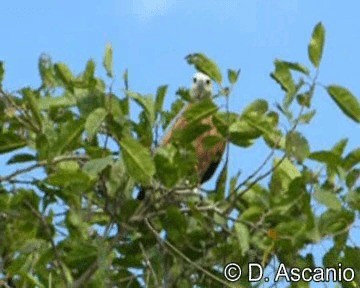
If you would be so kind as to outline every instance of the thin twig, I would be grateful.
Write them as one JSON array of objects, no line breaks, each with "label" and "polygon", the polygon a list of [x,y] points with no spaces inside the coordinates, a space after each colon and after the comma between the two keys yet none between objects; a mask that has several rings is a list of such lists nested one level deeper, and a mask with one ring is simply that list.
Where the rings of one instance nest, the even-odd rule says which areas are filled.
[{"label": "thin twig", "polygon": [[156,274],[151,264],[151,262],[141,242],[140,244],[139,243],[140,247],[140,248],[144,256],[146,262],[146,266],[149,267],[150,270],[152,275],[153,275],[154,280],[156,287],[160,287],[158,279]]},{"label": "thin twig", "polygon": [[176,254],[179,256],[186,262],[209,277],[217,282],[222,284],[226,287],[232,287],[230,284],[223,280],[219,278],[198,264],[194,262],[174,246],[168,241],[165,239],[163,239],[151,224],[147,218],[145,218],[144,221],[149,230],[151,231],[158,240],[159,244],[163,245],[163,242],[169,248]]},{"label": "thin twig", "polygon": [[[240,198],[260,181],[264,179],[276,170],[283,162],[287,157],[287,153],[285,153],[277,163],[266,172],[265,173],[260,175],[246,187],[243,191],[239,192],[230,204],[226,211],[227,214],[231,212],[234,208],[236,204],[236,203]],[[295,131],[300,121],[300,118],[303,112],[305,106],[301,106],[298,117],[296,119],[293,126],[288,133],[291,133]],[[236,189],[234,191],[234,195],[239,190],[241,186],[238,185]]]},{"label": "thin twig", "polygon": [[240,187],[241,187],[247,183],[257,175],[267,164],[275,153],[276,149],[274,148],[278,146],[281,140],[281,136],[277,141],[269,154],[257,169],[245,179],[245,180],[238,184],[236,188],[234,189],[234,193],[240,189]]},{"label": "thin twig", "polygon": [[39,128],[33,124],[33,123],[31,120],[31,114],[30,116],[27,110],[24,110],[15,103],[11,96],[10,96],[0,88],[0,95],[1,95],[9,101],[11,106],[15,108],[16,111],[20,113],[20,116],[24,117],[25,118],[25,122],[22,118],[15,114],[14,115],[14,116],[21,124],[29,129],[39,132]]},{"label": "thin twig", "polygon": [[[109,91],[107,95],[105,96],[109,95],[109,102],[106,108],[107,108],[109,114],[112,115],[112,102],[113,92],[112,94],[113,88],[114,80],[113,78],[109,87]],[[106,134],[104,144],[103,150],[105,151],[106,150],[109,138],[109,134],[106,130]]]},{"label": "thin twig", "polygon": [[4,280],[0,280],[0,287],[11,288],[8,284],[8,282],[7,284]]},{"label": "thin twig", "polygon": [[51,230],[43,215],[40,214],[32,205],[28,200],[25,200],[25,204],[31,211],[40,221],[44,228],[53,251],[56,259],[55,264],[60,270],[63,279],[67,286],[68,287],[70,287],[70,284],[66,275],[66,273],[62,264],[61,258],[56,245],[53,239],[52,235]]},{"label": "thin twig", "polygon": [[8,182],[19,175],[26,173],[38,168],[48,165],[56,164],[60,162],[72,160],[88,160],[89,158],[88,156],[84,155],[68,155],[64,156],[61,156],[55,157],[52,161],[44,160],[38,162],[34,164],[24,168],[16,170],[16,171],[5,176],[0,176],[0,183],[3,182]]},{"label": "thin twig", "polygon": [[73,288],[83,287],[83,286],[93,275],[99,267],[99,264],[97,258],[82,275],[73,283]]}]

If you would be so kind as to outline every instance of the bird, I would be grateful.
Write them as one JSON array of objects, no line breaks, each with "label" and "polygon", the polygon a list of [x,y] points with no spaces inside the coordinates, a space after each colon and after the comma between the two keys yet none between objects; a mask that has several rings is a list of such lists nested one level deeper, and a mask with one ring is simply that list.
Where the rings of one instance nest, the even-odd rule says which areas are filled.
[{"label": "bird", "polygon": [[[197,159],[195,168],[198,180],[200,185],[208,181],[212,177],[221,161],[226,145],[226,141],[223,136],[222,136],[213,122],[213,115],[206,117],[201,120],[201,124],[209,126],[209,129],[195,138],[192,143],[195,153]],[[165,135],[158,146],[164,147],[172,142],[176,132],[187,128],[188,122],[185,116],[187,111],[189,111],[197,102],[207,99],[211,99],[213,92],[213,86],[211,78],[207,75],[201,72],[196,72],[193,77],[190,95],[192,99],[180,112],[178,116],[176,116],[169,130],[165,132]],[[205,145],[205,139],[210,136],[218,137],[221,140],[214,144],[213,146],[209,147]],[[145,188],[141,188],[136,199],[141,200],[145,198]]]}]

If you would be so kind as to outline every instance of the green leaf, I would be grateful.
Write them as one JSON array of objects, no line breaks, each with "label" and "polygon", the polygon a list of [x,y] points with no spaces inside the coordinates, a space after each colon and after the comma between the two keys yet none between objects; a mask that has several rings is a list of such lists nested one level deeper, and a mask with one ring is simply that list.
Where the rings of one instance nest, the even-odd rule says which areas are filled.
[{"label": "green leaf", "polygon": [[103,122],[108,114],[108,113],[105,109],[100,107],[100,108],[95,109],[94,111],[90,113],[86,120],[85,125],[85,129],[88,134],[89,138],[93,138],[96,133],[97,133]]},{"label": "green leaf", "polygon": [[270,74],[271,77],[280,85],[283,90],[289,93],[292,93],[296,88],[291,74],[289,69],[286,64],[285,64],[281,61],[277,60],[276,59],[274,63],[275,67],[275,71]]},{"label": "green leaf", "polygon": [[96,89],[91,89],[89,92],[89,89],[75,89],[73,94],[74,95],[70,96],[75,98],[77,102],[77,106],[82,117],[86,117],[89,114],[94,110],[100,107],[107,107],[107,100],[113,96],[109,96],[109,94],[105,92],[105,83],[98,79]]},{"label": "green leaf", "polygon": [[309,69],[305,66],[299,63],[295,62],[291,62],[279,60],[276,60],[280,62],[284,65],[284,66],[291,70],[296,71],[302,73],[306,75],[309,75],[310,73]]},{"label": "green leaf", "polygon": [[343,156],[341,155],[343,154],[346,147],[348,143],[348,138],[344,138],[340,140],[332,147],[331,151],[337,155],[339,156]]},{"label": "green leaf", "polygon": [[107,76],[111,78],[113,78],[113,50],[111,44],[107,44],[105,50],[105,52],[103,60],[103,65],[107,73]]},{"label": "green leaf", "polygon": [[285,238],[286,236],[290,236],[296,239],[301,237],[305,231],[305,223],[301,221],[293,220],[292,220],[288,222],[282,222],[277,225],[275,230],[278,235],[280,235]]},{"label": "green leaf", "polygon": [[333,210],[328,210],[320,216],[319,223],[318,222],[320,232],[322,236],[332,235],[341,232],[348,230],[351,225],[355,220],[355,217],[354,212],[346,210],[339,210],[341,211]]},{"label": "green leaf", "polygon": [[316,110],[311,110],[310,112],[302,114],[299,118],[299,122],[302,123],[306,123],[306,124],[310,123],[310,122],[315,115],[316,114]]},{"label": "green leaf", "polygon": [[84,129],[84,122],[81,120],[75,120],[77,121],[72,121],[67,123],[66,125],[62,127],[60,133],[57,138],[57,139],[52,148],[53,148],[51,152],[52,155],[57,155],[63,153],[64,151],[68,151],[74,149],[80,141],[80,137]]},{"label": "green leaf", "polygon": [[352,190],[347,194],[345,199],[351,209],[355,210],[360,211],[360,188],[358,188],[358,191],[354,191]]},{"label": "green leaf", "polygon": [[323,265],[326,267],[331,267],[337,265],[340,261],[339,262],[340,253],[339,253],[342,249],[339,251],[340,250],[335,248],[337,247],[332,247],[332,248],[328,250],[326,254],[324,255],[323,260]]},{"label": "green leaf", "polygon": [[24,163],[24,162],[35,161],[36,159],[36,157],[34,155],[25,153],[19,153],[21,154],[16,154],[11,157],[7,162],[7,164]]},{"label": "green leaf", "polygon": [[360,148],[356,148],[358,149],[355,149],[348,154],[346,156],[344,160],[344,161],[343,165],[346,170],[349,170],[359,163],[360,163]]},{"label": "green leaf", "polygon": [[353,169],[347,174],[346,179],[346,184],[349,189],[351,189],[355,184],[359,179],[360,181],[360,169]]},{"label": "green leaf", "polygon": [[228,161],[226,158],[226,162],[224,164],[219,176],[218,177],[216,181],[216,186],[215,191],[216,195],[215,196],[215,202],[223,200],[225,197],[226,189],[226,185],[228,173]]},{"label": "green leaf", "polygon": [[138,93],[133,92],[129,91],[126,91],[126,95],[133,99],[137,104],[143,108],[147,117],[149,124],[152,126],[155,120],[155,103],[153,97],[150,95],[148,95],[144,96]]},{"label": "green leaf", "polygon": [[307,92],[305,93],[298,94],[296,98],[299,105],[301,106],[305,106],[306,108],[310,108],[311,106],[311,102],[313,94]]},{"label": "green leaf", "polygon": [[0,152],[1,154],[15,150],[23,147],[27,145],[26,141],[16,134],[14,134],[10,132],[8,132],[0,134]]},{"label": "green leaf", "polygon": [[324,27],[320,21],[315,27],[313,31],[311,40],[308,47],[308,55],[310,60],[315,67],[318,68],[320,64],[323,52],[323,50],[325,39],[325,31]]},{"label": "green leaf", "polygon": [[180,97],[181,98],[177,100],[183,100],[187,102],[192,102],[193,98],[193,96],[191,94],[189,89],[182,87],[181,87],[176,91],[176,95]]},{"label": "green leaf", "polygon": [[319,189],[317,189],[314,194],[314,198],[320,203],[324,205],[330,209],[334,210],[339,211],[342,209],[342,206],[340,201],[334,193],[325,190]]},{"label": "green leaf", "polygon": [[238,191],[235,191],[240,176],[240,172],[238,172],[238,173],[231,177],[229,184],[230,187],[229,188],[230,196],[235,196],[233,195],[237,196],[236,195],[235,193]]},{"label": "green leaf", "polygon": [[62,63],[58,63],[54,65],[54,70],[56,75],[61,81],[65,86],[70,87],[74,78],[73,74],[67,66],[66,64]]},{"label": "green leaf", "polygon": [[96,80],[94,75],[95,73],[96,64],[95,63],[93,60],[89,60],[86,65],[85,70],[82,76],[82,80],[86,82],[88,86],[93,87],[96,85]]},{"label": "green leaf", "polygon": [[242,212],[240,219],[243,221],[255,222],[259,220],[264,213],[264,208],[259,206],[253,205],[247,209]]},{"label": "green leaf", "polygon": [[76,99],[67,94],[66,95],[57,97],[53,97],[49,96],[47,97],[43,97],[38,100],[39,109],[41,109],[46,110],[50,108],[69,107],[74,106],[76,103]]},{"label": "green leaf", "polygon": [[185,216],[179,211],[178,207],[171,206],[166,209],[166,217],[163,217],[162,221],[165,228],[170,239],[179,241],[180,240],[184,238],[186,234],[187,222]]},{"label": "green leaf", "polygon": [[83,171],[90,175],[91,176],[98,176],[99,173],[103,171],[106,167],[111,165],[114,161],[112,156],[109,156],[101,158],[93,159],[86,163],[83,167]]},{"label": "green leaf", "polygon": [[241,71],[240,69],[235,71],[236,70],[228,69],[228,79],[231,84],[235,84],[237,81]]},{"label": "green leaf", "polygon": [[137,123],[133,123],[133,129],[135,133],[136,131],[138,141],[143,145],[146,147],[150,147],[153,143],[153,131],[151,123],[150,123],[148,118],[146,115],[145,111],[142,111],[139,115],[139,122]]},{"label": "green leaf", "polygon": [[[286,110],[286,114],[291,114],[290,110],[289,109],[290,106],[296,98],[300,104],[305,101],[301,100],[301,102],[299,102],[299,98],[304,96],[302,96],[298,94],[304,84],[304,82],[301,78],[297,84],[295,84],[295,89],[292,91],[287,92],[284,98],[283,99],[283,106],[282,108]],[[308,98],[308,108],[310,105],[310,97],[306,97],[304,98]],[[305,103],[302,104],[305,105]],[[293,117],[289,118],[292,119],[292,118]]]},{"label": "green leaf", "polygon": [[160,113],[162,110],[164,99],[167,92],[168,87],[167,85],[163,85],[163,86],[158,87],[155,100],[155,109],[156,113]]},{"label": "green leaf", "polygon": [[248,251],[249,251],[250,247],[250,234],[248,229],[246,225],[242,224],[243,223],[236,222],[235,227],[235,232],[238,239],[238,242],[240,246],[241,250],[241,255],[245,256]]},{"label": "green leaf", "polygon": [[155,166],[150,154],[148,150],[138,142],[131,138],[125,138],[120,141],[121,150],[126,167],[129,173],[134,179],[138,181],[142,184],[146,185],[150,184],[152,176],[155,174]]},{"label": "green leaf", "polygon": [[286,135],[286,150],[288,154],[292,156],[298,161],[301,163],[307,158],[310,153],[310,148],[308,142],[304,136],[303,136],[298,132],[292,132]]},{"label": "green leaf", "polygon": [[2,61],[0,61],[0,88],[2,88],[2,82],[4,78],[5,71],[4,66],[4,62]]},{"label": "green leaf", "polygon": [[[360,259],[360,249],[358,245],[353,243],[348,243],[348,244],[342,252],[344,253],[339,253],[343,258],[338,262],[333,264],[338,265],[337,263],[342,263],[343,267],[351,267],[355,273],[355,277],[354,280],[346,284],[342,284],[344,288],[345,285],[346,287],[347,288],[357,288],[359,285],[359,280],[360,280],[359,276],[358,271],[360,271],[360,264],[358,259]],[[352,235],[348,237],[350,241],[347,242],[353,242],[353,237]],[[340,288],[340,284],[339,282],[339,286]]]},{"label": "green leaf", "polygon": [[[90,184],[90,179],[88,175],[84,172],[78,169],[76,172],[73,167],[68,167],[68,169],[60,169],[55,173],[50,175],[46,180],[47,183],[53,186],[66,187],[72,185],[74,186],[72,187],[77,187],[85,190]],[[57,195],[61,197],[63,195]]]},{"label": "green leaf", "polygon": [[[291,161],[286,158],[285,158],[277,168],[275,172],[279,174],[282,179],[288,179],[293,180],[296,178],[301,176],[301,174],[297,168]],[[277,166],[280,160],[281,159],[275,159],[273,165],[273,167]]]},{"label": "green leaf", "polygon": [[63,161],[56,164],[56,167],[60,170],[72,173],[77,173],[79,170],[79,163],[73,160],[69,160],[67,161]]},{"label": "green leaf", "polygon": [[38,277],[36,277],[33,275],[29,273],[25,273],[25,277],[33,287],[45,288],[47,286],[45,286],[39,281]]},{"label": "green leaf", "polygon": [[[111,164],[110,177],[106,183],[107,193],[111,198],[115,197],[119,195],[123,196],[127,199],[132,200],[132,193],[134,189],[134,183],[133,179],[129,176],[124,163],[121,158],[113,164]],[[126,208],[129,214],[124,210],[121,211],[121,214],[127,218],[133,215],[134,210],[133,212],[132,208],[127,206]],[[100,169],[103,164],[98,162]],[[104,159],[104,162],[109,161]]]},{"label": "green leaf", "polygon": [[264,114],[268,111],[268,103],[266,100],[262,99],[257,99],[248,105],[242,112],[241,116],[251,116],[256,117],[260,116]]},{"label": "green leaf", "polygon": [[309,160],[310,159],[314,160],[318,162],[324,163],[333,167],[340,165],[341,161],[341,157],[331,151],[314,151],[316,152],[312,152],[309,156]]},{"label": "green leaf", "polygon": [[198,136],[202,135],[207,131],[211,130],[211,126],[206,124],[202,124],[201,122],[195,122],[197,123],[193,123],[190,125],[186,125],[186,127],[182,129],[178,129],[178,130],[174,132],[174,139],[179,140],[183,143],[186,144],[190,143],[195,140]]},{"label": "green leaf", "polygon": [[[89,268],[91,264],[95,263],[97,261],[97,257],[99,257],[99,251],[102,247],[106,247],[106,243],[103,243],[103,245],[95,245],[95,240],[93,243],[89,241],[82,241],[80,238],[75,241],[67,241],[67,248],[65,245],[65,249],[69,251],[64,255],[65,263],[67,263],[68,267],[73,269],[76,267],[81,267],[81,269],[85,271]],[[85,222],[80,215],[76,214],[75,211],[69,210],[67,217],[68,226],[78,226],[79,228],[86,227]],[[71,272],[69,273],[71,278]]]},{"label": "green leaf", "polygon": [[123,103],[122,103],[121,99],[117,98],[116,95],[110,94],[108,98],[107,99],[108,102],[106,106],[109,111],[110,109],[110,113],[113,118],[117,120],[114,120],[120,123],[123,121],[124,115]]},{"label": "green leaf", "polygon": [[166,145],[166,147],[160,147],[156,150],[156,154],[154,159],[156,166],[156,170],[157,176],[163,185],[169,188],[173,187],[178,181],[180,176],[178,170],[179,166],[176,160],[176,156],[177,150],[173,145]]},{"label": "green leaf", "polygon": [[255,139],[261,136],[262,132],[252,125],[250,124],[251,120],[246,119],[248,120],[240,120],[233,122],[229,128],[230,138],[230,139],[234,144],[238,143],[242,147],[241,143],[245,144],[248,143],[248,140]]},{"label": "green leaf", "polygon": [[42,126],[42,116],[39,108],[39,104],[38,97],[36,97],[35,93],[29,88],[25,88],[21,91],[23,95],[23,96],[29,107],[36,123],[39,127],[40,130]]},{"label": "green leaf", "polygon": [[57,79],[55,79],[54,67],[52,62],[51,57],[46,54],[42,54],[39,59],[38,66],[39,71],[41,79],[42,79],[42,85],[45,87],[55,87],[57,84]]},{"label": "green leaf", "polygon": [[221,84],[222,80],[222,76],[220,70],[216,64],[210,59],[205,55],[201,53],[193,53],[195,54],[190,54],[185,58],[190,65],[194,65],[197,70],[207,75],[213,80],[219,84]]},{"label": "green leaf", "polygon": [[205,99],[190,106],[191,107],[184,112],[184,116],[188,121],[188,126],[191,126],[192,124],[197,122],[215,113],[218,109],[218,108],[213,102],[211,99],[205,98],[207,99]]},{"label": "green leaf", "polygon": [[357,98],[347,89],[343,87],[336,85],[331,85],[326,88],[328,93],[338,106],[343,112],[345,114],[350,118],[356,122],[360,123],[360,104]]}]

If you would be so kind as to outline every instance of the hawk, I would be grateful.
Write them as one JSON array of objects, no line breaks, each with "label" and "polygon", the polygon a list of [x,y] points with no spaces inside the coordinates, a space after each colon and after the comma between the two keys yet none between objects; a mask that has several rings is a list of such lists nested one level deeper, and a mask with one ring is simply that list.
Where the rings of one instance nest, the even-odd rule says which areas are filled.
[{"label": "hawk", "polygon": [[[201,184],[209,180],[216,170],[220,162],[226,146],[226,141],[222,140],[210,147],[204,145],[204,141],[207,137],[212,136],[219,137],[219,139],[224,139],[213,123],[213,115],[211,115],[201,120],[201,124],[208,125],[210,128],[196,138],[192,143],[195,150],[195,154],[197,159],[197,163],[195,167],[199,182]],[[207,98],[211,98],[213,90],[212,82],[209,76],[198,71],[193,77],[193,81],[190,93],[193,101],[187,104],[176,118],[170,129],[163,138],[159,146],[165,146],[171,143],[175,132],[186,128],[188,124],[184,114],[196,103]],[[143,187],[139,192],[137,199],[142,200],[145,196],[145,190]]]}]

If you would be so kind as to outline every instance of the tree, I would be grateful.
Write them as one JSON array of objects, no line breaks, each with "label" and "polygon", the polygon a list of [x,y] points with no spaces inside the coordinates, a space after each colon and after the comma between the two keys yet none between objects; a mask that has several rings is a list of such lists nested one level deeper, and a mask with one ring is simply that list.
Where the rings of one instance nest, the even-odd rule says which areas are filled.
[{"label": "tree", "polygon": [[[110,84],[95,76],[95,62],[89,60],[82,74],[75,76],[64,63],[53,63],[47,55],[40,58],[39,67],[42,84],[37,89],[26,87],[10,94],[0,85],[0,153],[8,156],[9,173],[0,176],[0,256],[2,284],[7,287],[139,287],[249,287],[247,263],[254,262],[270,267],[272,259],[277,259],[287,267],[315,267],[314,254],[302,252],[309,245],[315,245],[325,238],[333,238],[333,245],[322,259],[324,267],[338,267],[338,263],[355,270],[355,279],[341,283],[342,287],[356,287],[360,281],[360,249],[348,241],[360,206],[360,148],[344,153],[348,139],[342,139],[327,150],[311,151],[309,142],[299,130],[310,124],[317,111],[311,105],[318,89],[324,89],[346,117],[360,123],[360,102],[347,89],[338,85],[322,85],[317,82],[325,39],[325,28],[319,22],[314,29],[308,49],[312,69],[300,64],[276,59],[271,76],[284,92],[283,102],[271,108],[265,99],[256,99],[240,113],[218,110],[211,101],[199,102],[187,116],[191,124],[184,133],[180,133],[175,144],[154,151],[160,131],[165,129],[189,98],[189,91],[181,88],[169,111],[162,109],[168,86],[160,86],[155,96],[142,95],[129,89],[127,71],[123,75],[124,93],[116,96]],[[228,171],[228,152],[213,191],[202,193],[191,176],[196,162],[190,141],[204,132],[198,124],[204,115],[212,115],[218,129],[230,145],[247,149],[258,141],[264,141],[268,148],[268,155],[255,171],[244,171],[244,178],[236,171]],[[200,52],[188,56],[186,60],[198,70],[210,76],[220,87],[218,95],[227,101],[239,77],[239,71],[228,69],[228,86],[223,84],[221,71],[214,62]],[[229,262],[235,262],[243,268],[243,277],[235,284],[224,279],[223,269]],[[114,79],[111,46],[106,46],[103,65],[110,81]],[[136,201],[135,195],[139,188],[145,186],[152,192],[146,201]],[[136,103],[141,111],[137,120],[130,112],[130,102]],[[309,282],[287,283],[292,287],[308,287]],[[220,139],[206,139],[209,148]],[[4,76],[4,66],[0,64],[0,84]],[[316,202],[322,205],[321,213],[313,209]],[[286,129],[282,128],[280,121],[288,123]]]}]

